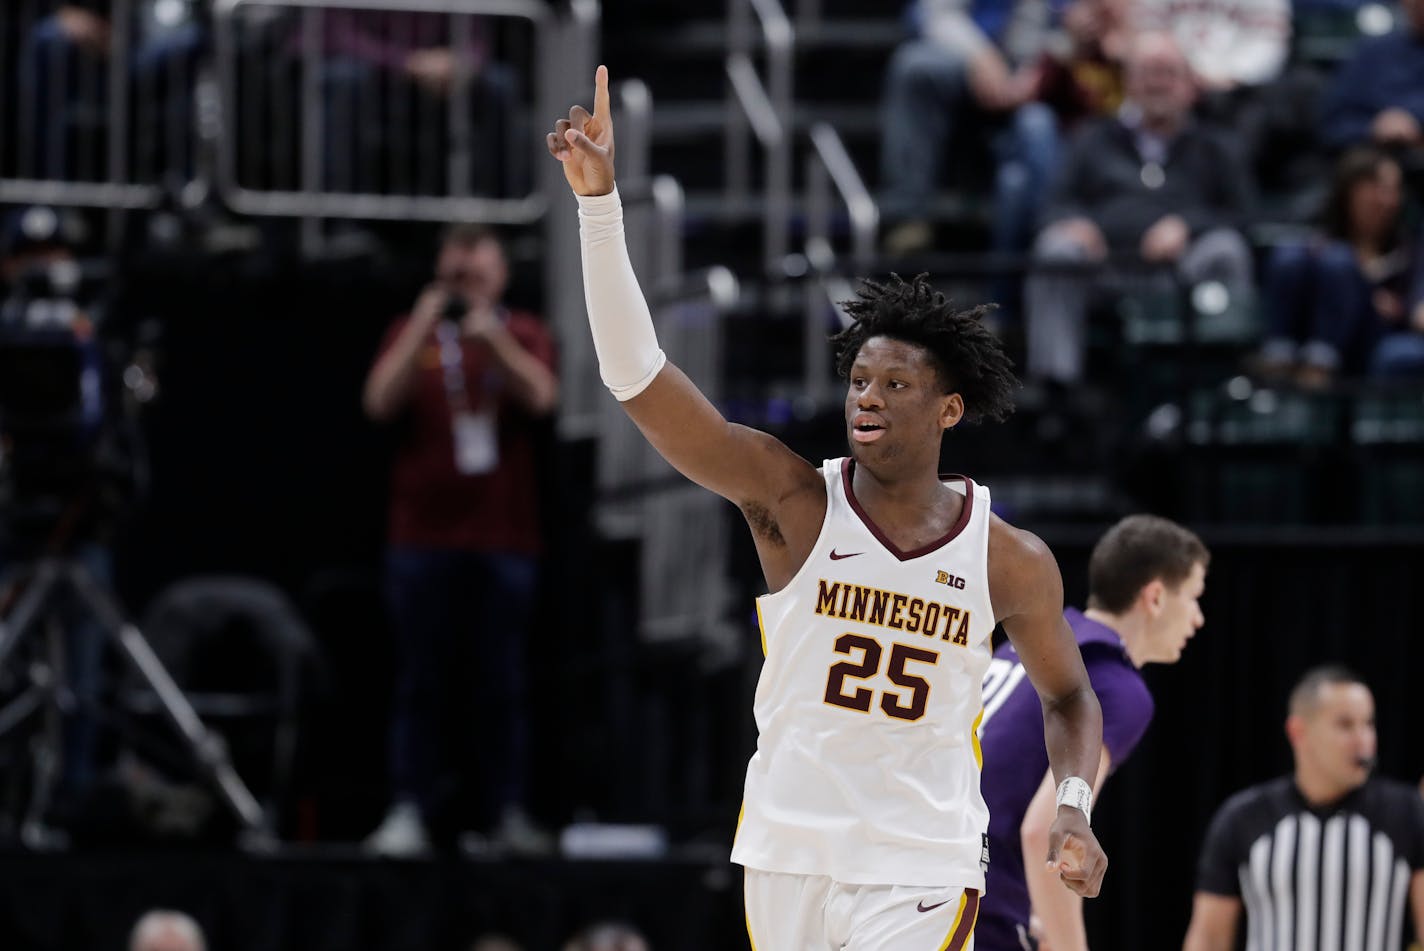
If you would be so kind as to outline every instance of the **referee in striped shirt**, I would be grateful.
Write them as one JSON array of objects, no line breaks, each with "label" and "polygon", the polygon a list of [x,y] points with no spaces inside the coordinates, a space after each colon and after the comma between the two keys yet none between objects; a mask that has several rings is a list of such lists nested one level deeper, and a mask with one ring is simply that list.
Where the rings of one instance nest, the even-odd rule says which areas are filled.
[{"label": "referee in striped shirt", "polygon": [[1400,951],[1405,945],[1405,906],[1409,904],[1415,936],[1424,935],[1424,799],[1410,786],[1371,776],[1376,754],[1375,712],[1371,690],[1352,672],[1334,666],[1310,670],[1291,692],[1286,730],[1294,755],[1294,775],[1249,788],[1225,802],[1208,829],[1198,872],[1198,885],[1184,951],[1233,951],[1244,903],[1247,951]]}]

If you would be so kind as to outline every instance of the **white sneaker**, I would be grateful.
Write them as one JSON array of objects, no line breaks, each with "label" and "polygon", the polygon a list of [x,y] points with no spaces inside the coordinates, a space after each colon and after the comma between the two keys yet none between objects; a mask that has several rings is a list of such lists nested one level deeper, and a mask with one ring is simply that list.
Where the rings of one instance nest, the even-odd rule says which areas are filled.
[{"label": "white sneaker", "polygon": [[413,857],[428,853],[431,847],[425,824],[417,806],[410,802],[397,802],[391,807],[380,826],[364,841],[363,846],[366,850],[388,857]]},{"label": "white sneaker", "polygon": [[509,807],[504,812],[498,825],[493,833],[493,839],[496,846],[509,853],[519,856],[533,857],[549,855],[554,851],[554,840],[550,834],[536,825],[528,815],[519,807]]}]

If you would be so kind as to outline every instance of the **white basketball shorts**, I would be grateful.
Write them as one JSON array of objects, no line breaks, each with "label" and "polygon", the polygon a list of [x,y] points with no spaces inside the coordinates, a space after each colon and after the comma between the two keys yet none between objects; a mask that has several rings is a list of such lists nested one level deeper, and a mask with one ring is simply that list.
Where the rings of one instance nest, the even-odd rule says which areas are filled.
[{"label": "white basketball shorts", "polygon": [[979,893],[971,889],[840,884],[827,877],[777,873],[746,868],[744,879],[745,906],[748,931],[753,951],[974,951],[973,931],[978,911]]}]

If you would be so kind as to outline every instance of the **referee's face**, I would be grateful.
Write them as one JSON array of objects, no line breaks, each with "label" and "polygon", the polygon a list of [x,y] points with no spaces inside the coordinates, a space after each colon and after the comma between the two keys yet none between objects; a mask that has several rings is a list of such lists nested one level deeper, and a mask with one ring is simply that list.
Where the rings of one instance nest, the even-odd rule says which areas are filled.
[{"label": "referee's face", "polygon": [[1370,689],[1359,683],[1327,683],[1322,685],[1314,708],[1300,714],[1294,745],[1297,768],[1304,778],[1318,786],[1329,786],[1342,795],[1364,783],[1368,778],[1377,747],[1374,703]]}]

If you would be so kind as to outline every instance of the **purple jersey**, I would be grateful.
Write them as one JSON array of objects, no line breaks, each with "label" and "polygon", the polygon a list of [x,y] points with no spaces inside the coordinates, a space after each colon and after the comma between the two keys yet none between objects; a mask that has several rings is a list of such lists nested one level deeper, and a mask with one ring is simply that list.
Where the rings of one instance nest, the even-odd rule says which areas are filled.
[{"label": "purple jersey", "polygon": [[[1017,951],[1025,946],[1019,932],[1027,933],[1030,906],[1019,834],[1027,809],[1048,771],[1041,704],[1012,646],[1006,642],[996,651],[984,681],[984,712],[981,733],[983,760],[980,789],[991,813],[988,832],[990,863],[975,936],[977,951]],[[1080,649],[1090,680],[1102,707],[1104,741],[1114,770],[1126,760],[1149,725],[1155,705],[1139,671],[1128,660],[1116,632],[1071,608],[1064,612]]]}]

